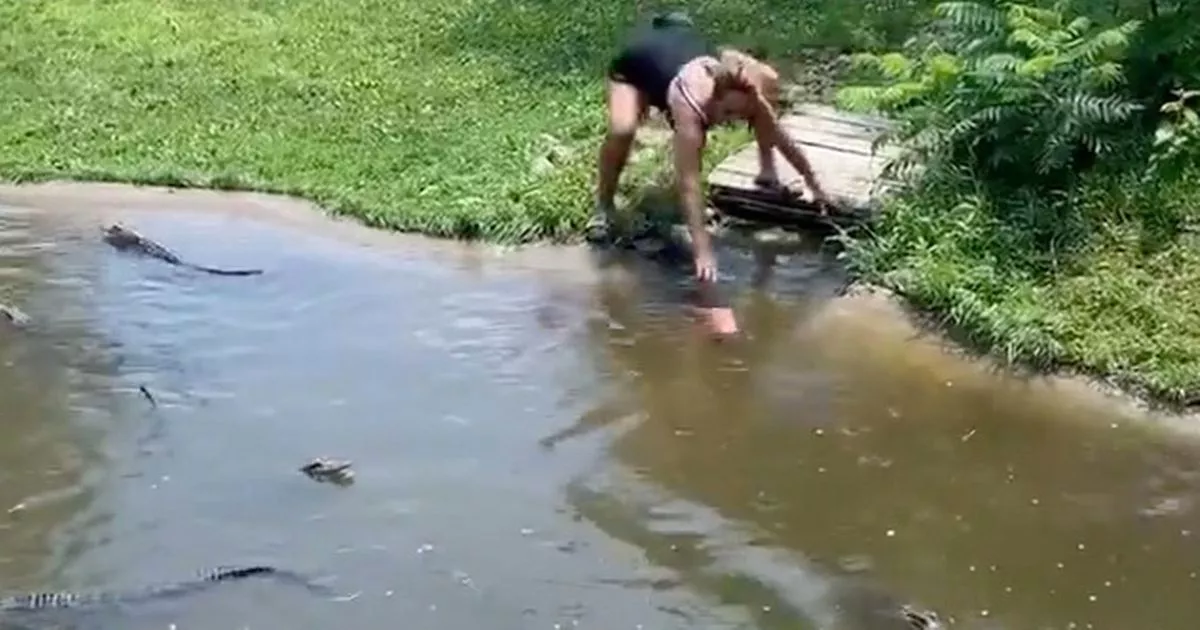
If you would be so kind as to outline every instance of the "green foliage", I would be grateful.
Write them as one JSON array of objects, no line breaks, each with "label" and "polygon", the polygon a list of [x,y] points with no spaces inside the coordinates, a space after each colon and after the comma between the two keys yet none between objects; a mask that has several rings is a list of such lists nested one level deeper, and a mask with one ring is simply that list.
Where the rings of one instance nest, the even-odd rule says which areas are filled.
[{"label": "green foliage", "polygon": [[1175,93],[1178,99],[1163,104],[1160,109],[1163,116],[1155,135],[1152,154],[1147,172],[1147,179],[1178,179],[1184,172],[1192,167],[1200,164],[1200,116],[1194,108],[1195,104],[1200,103],[1200,90],[1180,90]]},{"label": "green foliage", "polygon": [[1156,124],[1160,106],[1171,99],[1173,93],[1191,86],[1200,85],[1200,21],[1200,3],[1191,0],[1140,2],[1144,23],[1135,40],[1127,62],[1127,75],[1131,94],[1145,105],[1146,118],[1142,121],[1151,129]]},{"label": "green foliage", "polygon": [[1070,366],[1111,378],[1159,399],[1180,402],[1200,394],[1200,244],[1190,234],[1200,228],[1200,130],[1196,93],[1178,89],[1197,85],[1198,3],[1138,4],[1139,13],[1109,13],[1097,3],[1086,3],[1095,22],[1046,6],[952,2],[938,4],[929,24],[899,51],[857,57],[857,68],[869,80],[843,89],[838,96],[841,105],[889,114],[898,124],[890,139],[908,151],[890,168],[908,184],[887,203],[870,239],[848,242],[848,260],[859,277],[893,288],[917,306],[938,314],[951,330],[974,346],[1007,360],[1047,368]]},{"label": "green foliage", "polygon": [[1032,188],[1041,193],[1065,188],[1086,161],[1114,150],[1121,127],[1140,106],[1117,92],[1124,75],[1121,60],[1139,23],[1133,20],[1113,28],[1099,28],[1084,18],[1068,19],[1060,12],[1010,2],[999,9],[972,2],[945,2],[934,8],[937,19],[901,53],[857,55],[856,65],[882,76],[886,84],[851,86],[840,91],[839,103],[849,108],[878,111],[898,118],[899,126],[891,139],[907,149],[905,155],[895,166],[903,173],[918,165],[931,170],[966,165],[979,180],[1008,196],[1013,189]]}]

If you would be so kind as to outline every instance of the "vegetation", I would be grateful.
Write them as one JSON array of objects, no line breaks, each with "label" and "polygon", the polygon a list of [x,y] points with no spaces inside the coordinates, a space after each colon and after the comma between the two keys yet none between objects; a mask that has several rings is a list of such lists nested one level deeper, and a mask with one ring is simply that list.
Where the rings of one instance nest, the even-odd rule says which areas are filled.
[{"label": "vegetation", "polygon": [[[515,241],[570,238],[581,232],[590,208],[596,153],[604,126],[602,80],[609,57],[639,13],[654,9],[634,0],[590,4],[532,0],[362,1],[208,0],[23,0],[0,4],[0,176],[10,179],[78,178],[272,191],[301,195],[375,226],[437,235]],[[780,56],[814,45],[881,45],[900,37],[907,1],[882,7],[868,0],[738,1],[711,0],[688,10],[722,42],[757,45]],[[734,146],[744,135],[729,131],[716,140],[716,148]],[[656,159],[640,161],[631,175],[644,177],[654,171]],[[723,156],[713,150],[709,165]]]},{"label": "vegetation", "polygon": [[852,265],[864,277],[898,291],[917,305],[941,314],[950,326],[973,342],[1011,361],[1043,367],[1073,367],[1109,377],[1166,402],[1192,402],[1200,393],[1200,250],[1192,233],[1200,216],[1200,101],[1200,3],[1159,1],[1114,4],[1080,1],[1074,5],[952,2],[938,3],[920,32],[896,52],[858,55],[859,84],[845,87],[837,96],[844,106],[886,113],[898,122],[891,139],[906,151],[892,166],[892,174],[904,187],[884,214],[873,238],[849,243]]}]

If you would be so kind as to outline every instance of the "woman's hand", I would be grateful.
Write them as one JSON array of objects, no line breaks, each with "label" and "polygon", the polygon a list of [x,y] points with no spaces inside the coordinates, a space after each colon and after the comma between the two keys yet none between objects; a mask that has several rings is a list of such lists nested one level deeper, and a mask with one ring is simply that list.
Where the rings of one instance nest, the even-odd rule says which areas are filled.
[{"label": "woman's hand", "polygon": [[717,279],[717,266],[715,258],[710,248],[706,247],[696,246],[694,261],[695,267],[695,276],[697,280],[702,283],[714,283]]}]

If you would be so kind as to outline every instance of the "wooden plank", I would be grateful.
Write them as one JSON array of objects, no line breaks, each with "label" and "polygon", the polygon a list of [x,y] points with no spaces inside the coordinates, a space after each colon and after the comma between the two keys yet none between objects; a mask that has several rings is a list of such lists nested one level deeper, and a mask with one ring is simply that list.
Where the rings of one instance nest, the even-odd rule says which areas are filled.
[{"label": "wooden plank", "polygon": [[[818,171],[817,176],[819,181],[828,194],[855,199],[855,205],[864,205],[869,199],[872,187],[877,180],[865,178],[856,173],[836,172],[823,175]],[[761,189],[754,183],[755,173],[729,173],[727,177],[710,183],[711,186],[734,191],[741,190],[753,192]],[[791,188],[799,190],[803,189],[805,194],[804,198],[808,199],[807,186],[797,178],[792,180],[782,180]]]},{"label": "wooden plank", "polygon": [[808,157],[818,179],[838,208],[850,212],[829,217],[821,216],[799,174],[776,149],[776,164],[781,181],[798,189],[794,195],[781,195],[777,192],[759,189],[753,181],[759,170],[757,147],[752,144],[742,149],[712,171],[708,179],[711,204],[723,213],[763,220],[796,223],[860,223],[869,217],[878,197],[894,185],[883,177],[883,171],[889,160],[900,153],[896,147],[883,146],[873,152],[872,143],[892,125],[886,119],[841,111],[825,105],[801,104],[794,114],[784,117],[781,122]]},{"label": "wooden plank", "polygon": [[742,219],[773,224],[825,230],[836,226],[846,230],[851,230],[868,222],[872,214],[868,208],[849,212],[834,212],[824,215],[816,207],[798,203],[793,200],[781,199],[776,195],[764,192],[748,194],[745,190],[729,192],[726,188],[713,191],[709,202],[724,214]]},{"label": "wooden plank", "polygon": [[795,116],[789,116],[780,120],[780,124],[791,133],[816,133],[855,143],[865,143],[869,144],[882,135],[881,133],[870,129],[839,123],[827,121],[819,118]]},{"label": "wooden plank", "polygon": [[[811,142],[817,144],[828,144],[832,141],[849,150],[870,154],[873,143],[881,137],[886,128],[860,124],[850,121],[841,121],[822,116],[802,115],[790,115],[781,119],[781,123],[794,137],[803,142]],[[898,148],[882,144],[876,153],[885,154],[898,154]]]},{"label": "wooden plank", "polygon": [[869,139],[840,136],[811,129],[788,129],[788,135],[799,145],[801,149],[807,151],[809,147],[817,147],[863,157],[869,159],[877,157],[884,160],[894,156],[898,156],[900,152],[893,147],[883,146],[876,148]]},{"label": "wooden plank", "polygon": [[[880,178],[884,162],[880,160],[871,161],[861,157],[831,149],[809,146],[805,150],[818,181],[833,194],[835,188],[843,196],[855,199],[860,205],[870,197],[872,184]],[[756,148],[750,147],[749,152],[745,151],[710,174],[709,185],[727,188],[751,190],[757,188],[753,182],[759,168]],[[781,182],[790,185],[794,182],[803,182],[800,174],[781,157],[777,157],[777,171]]]},{"label": "wooden plank", "polygon": [[847,112],[827,105],[815,103],[802,103],[793,108],[791,113],[795,115],[829,120],[856,126],[877,133],[894,128],[894,123],[888,119],[872,115]]},{"label": "wooden plank", "polygon": [[[810,146],[802,148],[818,178],[827,176],[852,175],[868,182],[880,177],[886,164],[885,160],[878,158],[872,159],[827,148]],[[711,174],[710,183],[719,183],[728,176],[739,178],[743,175],[754,177],[760,168],[757,150],[745,152],[735,156]],[[800,178],[799,173],[776,151],[776,170],[783,181],[793,181]]]}]

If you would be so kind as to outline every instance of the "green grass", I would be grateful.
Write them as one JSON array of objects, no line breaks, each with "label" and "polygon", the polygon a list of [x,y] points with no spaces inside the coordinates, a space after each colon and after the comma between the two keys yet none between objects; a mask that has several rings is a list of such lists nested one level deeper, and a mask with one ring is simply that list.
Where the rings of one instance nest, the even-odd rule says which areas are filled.
[{"label": "green grass", "polygon": [[1158,405],[1193,404],[1200,393],[1200,243],[1188,225],[1200,218],[1200,172],[1181,181],[1158,189],[1142,187],[1130,179],[1099,177],[1078,205],[1082,220],[1076,243],[1063,243],[1062,251],[1031,250],[987,204],[927,191],[905,195],[891,201],[872,239],[851,243],[851,262],[862,279],[893,289],[919,309],[935,315],[961,342],[1013,364],[1043,369],[1067,369],[1103,378]]},{"label": "green grass", "polygon": [[[595,153],[603,131],[603,67],[644,4],[627,0],[596,5],[545,0],[448,0],[444,2],[361,0],[25,0],[0,7],[0,175],[9,180],[80,179],[270,191],[299,195],[375,226],[440,236],[512,241],[573,239],[585,222],[594,183]],[[868,0],[744,1],[718,0],[687,7],[720,42],[757,46],[781,56],[815,45],[872,47],[902,35],[906,2],[883,8]],[[747,136],[727,133],[717,139],[707,166]],[[637,196],[631,176],[626,193]]]}]

